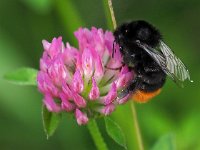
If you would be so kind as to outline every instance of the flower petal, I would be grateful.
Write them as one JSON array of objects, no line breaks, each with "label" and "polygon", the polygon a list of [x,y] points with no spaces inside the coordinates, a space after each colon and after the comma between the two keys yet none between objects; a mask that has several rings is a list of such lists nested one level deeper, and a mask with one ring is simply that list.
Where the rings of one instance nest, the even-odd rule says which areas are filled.
[{"label": "flower petal", "polygon": [[45,40],[42,40],[43,47],[45,51],[48,51],[51,45],[52,44]]},{"label": "flower petal", "polygon": [[94,58],[96,58],[95,61],[95,71],[94,76],[98,83],[100,80],[101,80],[104,74],[104,70],[102,61],[99,55],[98,55]]},{"label": "flower petal", "polygon": [[83,125],[87,123],[89,119],[88,119],[87,115],[82,112],[78,109],[75,110],[75,115],[77,122],[79,125]]},{"label": "flower petal", "polygon": [[83,108],[86,107],[86,102],[84,98],[75,92],[72,93],[72,94],[74,102],[79,108]]},{"label": "flower petal", "polygon": [[121,74],[117,79],[115,82],[118,89],[119,88],[126,87],[129,82],[133,79],[133,73],[131,72],[129,72],[125,74]]},{"label": "flower petal", "polygon": [[115,105],[111,103],[112,104],[107,105],[103,108],[101,109],[101,113],[102,113],[107,116],[108,115],[112,113],[115,109]]},{"label": "flower petal", "polygon": [[129,94],[124,97],[120,99],[118,98],[117,97],[116,101],[118,104],[122,104],[126,103],[129,99],[130,94]]},{"label": "flower petal", "polygon": [[71,103],[68,99],[68,95],[67,97],[64,93],[60,93],[60,97],[62,101],[61,106],[62,109],[67,111],[67,112],[71,111],[75,109],[75,105]]},{"label": "flower petal", "polygon": [[113,83],[110,90],[106,96],[104,98],[104,104],[107,105],[114,101],[117,95],[117,88],[115,83]]},{"label": "flower petal", "polygon": [[71,44],[67,43],[66,42],[66,47],[62,55],[62,58],[64,62],[66,65],[67,66],[71,66],[69,67],[73,66],[74,68],[75,64],[76,58],[79,54],[79,51],[75,48],[69,45]]},{"label": "flower petal", "polygon": [[61,58],[59,58],[54,60],[53,60],[51,64],[48,67],[48,74],[52,80],[55,85],[60,87],[62,83],[63,80],[67,80],[69,83],[71,79],[71,75],[70,77],[69,72],[66,68]]},{"label": "flower petal", "polygon": [[88,79],[92,76],[94,69],[94,62],[92,54],[90,49],[86,48],[87,49],[84,49],[82,56],[82,67],[84,72],[84,76]]},{"label": "flower petal", "polygon": [[62,90],[67,98],[70,99],[72,99],[72,92],[66,83],[63,81],[62,84]]},{"label": "flower petal", "polygon": [[99,98],[100,94],[100,92],[95,80],[93,76],[92,81],[92,86],[91,90],[89,94],[89,98],[90,100],[94,100],[98,98]]},{"label": "flower petal", "polygon": [[46,94],[50,94],[56,97],[57,97],[59,92],[58,90],[52,82],[49,76],[45,72],[39,71],[37,77],[37,81],[39,90],[43,93]]},{"label": "flower petal", "polygon": [[58,53],[62,52],[62,37],[57,37],[59,38],[54,38],[52,41],[51,45],[48,50],[48,53],[51,58],[53,58],[58,55]]},{"label": "flower petal", "polygon": [[44,103],[49,111],[53,112],[57,112],[61,111],[61,109],[55,102],[50,94],[46,94],[44,98]]},{"label": "flower petal", "polygon": [[86,28],[79,28],[78,31],[74,32],[75,37],[78,39],[79,46],[80,52],[84,52],[82,51],[89,45],[91,44],[89,44],[92,40],[92,33]]},{"label": "flower petal", "polygon": [[80,71],[77,69],[73,77],[73,79],[72,86],[74,91],[78,93],[81,93],[83,91],[84,87],[84,85],[82,77]]}]

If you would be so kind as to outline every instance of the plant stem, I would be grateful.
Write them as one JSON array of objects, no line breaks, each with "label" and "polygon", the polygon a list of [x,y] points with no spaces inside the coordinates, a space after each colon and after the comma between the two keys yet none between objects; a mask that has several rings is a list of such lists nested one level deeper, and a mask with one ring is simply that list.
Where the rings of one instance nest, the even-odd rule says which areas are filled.
[{"label": "plant stem", "polygon": [[103,138],[100,132],[97,124],[95,120],[96,119],[91,119],[87,125],[88,128],[94,142],[98,150],[108,150],[106,143],[105,143]]},{"label": "plant stem", "polygon": [[109,30],[113,30],[113,23],[111,19],[109,18],[111,18],[110,9],[108,5],[108,0],[103,0],[103,5],[106,19],[107,27]]},{"label": "plant stem", "polygon": [[[136,137],[138,145],[139,150],[144,150],[142,139],[139,126],[137,116],[136,110],[134,104],[133,100],[131,103],[131,109],[133,117],[135,131],[136,133]],[[112,0],[108,0],[108,4],[109,8],[112,21],[114,29],[116,29],[117,26],[115,17],[113,8],[112,4]]]},{"label": "plant stem", "polygon": [[133,118],[134,124],[136,135],[137,142],[138,144],[139,150],[144,150],[142,139],[141,135],[138,121],[137,116],[136,110],[134,105],[134,101],[131,102],[131,107]]},{"label": "plant stem", "polygon": [[112,0],[108,0],[108,4],[110,11],[110,13],[113,25],[114,29],[116,29],[117,25],[115,17],[113,8],[112,4]]}]

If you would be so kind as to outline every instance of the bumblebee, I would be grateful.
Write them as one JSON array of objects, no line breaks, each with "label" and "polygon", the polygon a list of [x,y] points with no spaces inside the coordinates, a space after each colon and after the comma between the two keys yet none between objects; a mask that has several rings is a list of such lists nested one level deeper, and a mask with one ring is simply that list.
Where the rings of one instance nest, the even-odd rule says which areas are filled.
[{"label": "bumblebee", "polygon": [[[155,96],[159,94],[166,80],[167,75],[177,84],[182,86],[182,82],[187,79],[190,80],[190,76],[188,70],[182,62],[163,41],[160,32],[154,26],[143,20],[134,21],[120,25],[114,32],[115,39],[113,45],[118,44],[120,48],[120,52],[122,56],[123,60],[122,64],[127,65],[129,69],[134,71],[136,75],[132,81],[129,84],[126,89],[121,92],[118,98],[123,98],[128,94],[132,94],[133,99],[138,102],[146,102]],[[115,52],[115,48],[113,48],[113,57]]]}]

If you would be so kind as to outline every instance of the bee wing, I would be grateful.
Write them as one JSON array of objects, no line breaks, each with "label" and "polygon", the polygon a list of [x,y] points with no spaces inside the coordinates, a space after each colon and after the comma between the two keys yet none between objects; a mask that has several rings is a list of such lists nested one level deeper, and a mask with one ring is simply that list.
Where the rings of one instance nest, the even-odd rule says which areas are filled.
[{"label": "bee wing", "polygon": [[187,79],[191,82],[189,72],[188,70],[182,61],[177,57],[175,55],[167,45],[162,41],[160,41],[160,49],[165,57],[166,59],[166,66],[168,71],[176,77],[179,79],[177,80],[183,81]]},{"label": "bee wing", "polygon": [[162,41],[160,42],[160,46],[159,48],[161,51],[156,50],[143,43],[137,41],[138,46],[139,46],[145,50],[157,63],[168,76],[176,83],[180,86],[183,86],[183,81],[187,79],[191,81],[190,78],[189,72],[186,67],[181,60],[177,57],[175,55],[167,45]]}]

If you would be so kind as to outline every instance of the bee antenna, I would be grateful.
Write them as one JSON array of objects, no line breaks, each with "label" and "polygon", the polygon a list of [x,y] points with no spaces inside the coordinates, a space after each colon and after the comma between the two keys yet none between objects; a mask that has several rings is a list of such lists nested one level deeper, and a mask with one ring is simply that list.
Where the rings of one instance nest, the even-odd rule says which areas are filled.
[{"label": "bee antenna", "polygon": [[[116,48],[114,48],[115,52],[116,54]],[[116,45],[116,40],[115,43]]]},{"label": "bee antenna", "polygon": [[112,55],[112,59],[114,57],[114,53],[116,53],[115,45],[116,41],[115,39],[113,42]]}]

